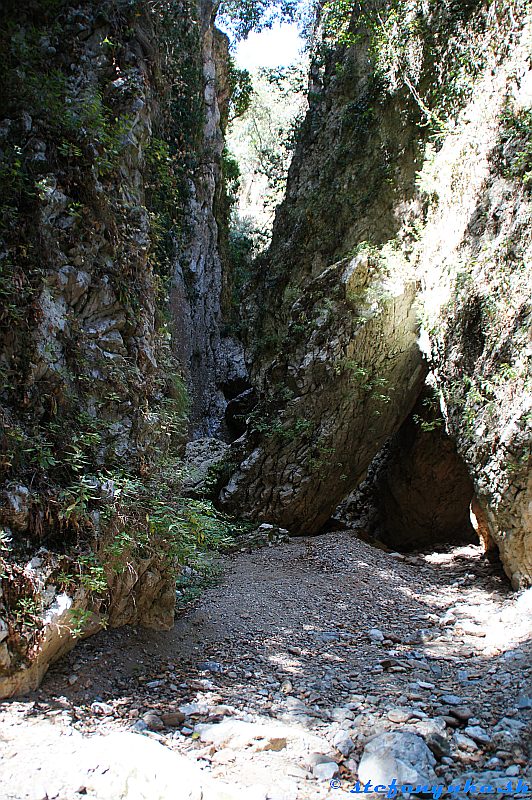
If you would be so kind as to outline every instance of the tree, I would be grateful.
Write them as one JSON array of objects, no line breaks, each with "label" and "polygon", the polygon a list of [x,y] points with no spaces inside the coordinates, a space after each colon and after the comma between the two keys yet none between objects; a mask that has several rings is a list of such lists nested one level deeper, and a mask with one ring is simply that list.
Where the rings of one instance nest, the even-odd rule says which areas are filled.
[{"label": "tree", "polygon": [[237,40],[245,39],[253,31],[259,31],[272,26],[275,21],[284,21],[289,22],[295,19],[301,0],[221,0],[218,6],[218,16]]}]

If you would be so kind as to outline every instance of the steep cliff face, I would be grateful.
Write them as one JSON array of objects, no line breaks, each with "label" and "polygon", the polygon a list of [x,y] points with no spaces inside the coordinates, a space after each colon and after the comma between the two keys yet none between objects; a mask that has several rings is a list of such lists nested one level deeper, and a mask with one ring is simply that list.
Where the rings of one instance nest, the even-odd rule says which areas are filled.
[{"label": "steep cliff face", "polygon": [[354,16],[348,30],[358,43],[325,53],[320,70],[315,63],[309,111],[302,128],[288,181],[287,195],[276,217],[271,249],[260,264],[255,290],[258,300],[251,346],[256,379],[263,401],[253,414],[247,441],[238,444],[245,456],[240,468],[222,494],[223,505],[240,512],[277,521],[294,532],[316,533],[338,504],[361,479],[372,457],[411,410],[423,382],[425,368],[417,345],[417,317],[413,306],[416,292],[413,274],[407,271],[400,246],[401,211],[412,197],[419,149],[415,134],[421,113],[406,92],[384,97],[372,68],[371,40],[362,20]]},{"label": "steep cliff face", "polygon": [[105,2],[97,4],[55,1],[47,3],[3,4],[0,48],[6,69],[0,127],[2,214],[0,348],[2,436],[0,526],[0,696],[37,685],[49,663],[78,639],[106,624],[140,623],[168,629],[174,620],[176,564],[193,539],[186,508],[179,506],[179,452],[185,442],[188,358],[196,345],[178,362],[186,304],[175,304],[173,321],[166,301],[177,263],[191,263],[187,250],[198,249],[196,306],[208,296],[213,304],[192,325],[204,347],[197,360],[208,377],[214,364],[207,327],[216,338],[219,312],[219,265],[213,208],[220,181],[221,131],[219,105],[228,102],[227,89],[218,78],[226,55],[224,39],[213,32],[212,3]]},{"label": "steep cliff face", "polygon": [[204,124],[202,141],[197,153],[198,162],[190,188],[184,234],[176,258],[171,302],[175,324],[175,339],[178,356],[185,369],[191,389],[191,427],[193,436],[223,436],[223,421],[227,401],[240,392],[242,386],[247,384],[247,373],[242,346],[235,338],[224,335],[222,308],[224,274],[220,249],[220,218],[222,211],[224,137],[231,91],[229,71],[228,38],[213,27],[213,3],[209,0],[200,2],[200,16],[204,93]]},{"label": "steep cliff face", "polygon": [[[516,586],[530,582],[530,389],[528,344],[530,281],[529,261],[530,115],[529,21],[525,4],[443,3],[381,3],[356,7],[332,33],[324,4],[323,38],[312,73],[309,110],[290,173],[286,200],[278,211],[272,247],[260,266],[255,288],[257,333],[250,342],[261,401],[249,420],[248,432],[235,449],[245,460],[221,496],[228,507],[275,520],[296,532],[313,532],[357,482],[382,444],[405,420],[419,392],[425,366],[432,368],[445,405],[448,430],[465,462],[506,570]],[[402,288],[389,295],[383,275]],[[371,269],[363,276],[359,271],[365,258]],[[338,45],[327,48],[333,32]]]},{"label": "steep cliff face", "polygon": [[506,40],[494,52],[476,84],[475,93],[458,118],[454,129],[437,153],[431,152],[419,179],[426,199],[430,196],[425,227],[415,256],[423,284],[422,300],[425,316],[424,345],[442,395],[448,428],[473,479],[481,516],[485,516],[490,534],[500,552],[504,567],[516,588],[532,581],[532,495],[531,472],[532,438],[532,373],[530,340],[532,284],[531,206],[532,168],[532,77],[530,54],[532,39],[530,21],[521,29],[517,16]]}]

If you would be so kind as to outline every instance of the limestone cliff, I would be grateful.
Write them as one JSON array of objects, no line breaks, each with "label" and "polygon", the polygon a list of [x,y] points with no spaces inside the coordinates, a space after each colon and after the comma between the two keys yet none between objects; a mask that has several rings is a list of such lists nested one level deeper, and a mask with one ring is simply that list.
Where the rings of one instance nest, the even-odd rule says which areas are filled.
[{"label": "limestone cliff", "polygon": [[[187,377],[200,371],[211,388],[214,356],[205,343],[218,340],[220,282],[214,207],[221,180],[221,108],[229,99],[222,75],[227,43],[214,30],[211,2],[66,2],[54,2],[2,3],[0,49],[7,76],[3,83],[0,140],[2,196],[0,268],[1,474],[0,529],[0,696],[37,685],[49,663],[81,637],[106,624],[138,623],[167,628],[173,624],[176,568],[194,539],[185,507],[179,505],[180,453],[187,436]],[[183,286],[184,263],[197,280],[180,303],[167,304],[171,287]],[[190,334],[183,346],[184,319],[191,310],[199,348]],[[199,296],[211,298],[209,309],[198,311]]]},{"label": "limestone cliff", "polygon": [[202,140],[197,152],[197,164],[188,199],[184,230],[175,262],[171,298],[174,338],[179,359],[184,366],[191,391],[191,431],[194,436],[223,436],[223,419],[227,403],[248,381],[242,345],[233,337],[224,335],[222,306],[225,280],[220,246],[222,206],[225,133],[231,89],[229,71],[228,38],[213,26],[213,0],[203,0],[200,5],[201,45],[204,94],[204,116]]},{"label": "limestone cliff", "polygon": [[271,249],[261,262],[255,282],[256,328],[249,342],[261,401],[249,419],[248,432],[235,447],[243,462],[220,497],[227,507],[276,521],[296,532],[315,532],[339,502],[359,481],[382,444],[406,419],[421,389],[423,370],[431,368],[442,400],[447,428],[465,464],[506,570],[516,587],[531,581],[530,466],[530,268],[530,26],[526,3],[377,3],[354,6],[333,29],[326,2],[310,88],[310,109],[302,129],[289,178],[286,199],[278,211]]}]

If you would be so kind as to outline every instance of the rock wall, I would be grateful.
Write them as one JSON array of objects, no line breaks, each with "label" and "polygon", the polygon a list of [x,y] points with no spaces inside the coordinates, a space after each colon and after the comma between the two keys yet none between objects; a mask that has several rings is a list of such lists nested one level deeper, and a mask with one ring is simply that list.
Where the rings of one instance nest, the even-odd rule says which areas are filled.
[{"label": "rock wall", "polygon": [[176,352],[185,369],[191,390],[191,432],[194,437],[224,435],[224,414],[227,403],[240,389],[231,394],[232,385],[247,385],[247,373],[242,346],[235,338],[223,335],[222,297],[224,286],[224,272],[220,250],[221,228],[224,224],[222,207],[224,136],[231,90],[228,68],[228,37],[213,27],[213,0],[201,0],[199,5],[202,49],[202,68],[204,83],[204,123],[202,140],[197,153],[198,162],[190,187],[184,233],[174,266],[174,276],[171,299],[176,335]]},{"label": "rock wall", "polygon": [[[143,624],[166,629],[173,624],[176,574],[187,530],[174,532],[180,491],[180,455],[186,439],[187,413],[186,372],[203,374],[194,384],[198,393],[210,392],[210,331],[217,342],[219,278],[213,205],[222,175],[210,167],[219,161],[222,140],[219,105],[228,102],[228,89],[221,74],[227,47],[224,37],[214,32],[211,2],[75,2],[56,0],[50,3],[2,3],[0,49],[5,67],[0,128],[1,229],[0,270],[0,416],[2,423],[0,473],[0,697],[36,686],[52,660],[103,625]],[[182,363],[185,304],[167,305],[171,281],[192,248],[201,263],[193,323],[196,336]],[[207,297],[213,304],[200,321],[198,307]]]},{"label": "rock wall", "polygon": [[[284,201],[277,213],[272,246],[259,265],[255,285],[255,325],[249,342],[260,403],[248,419],[248,432],[233,448],[243,463],[221,495],[222,504],[258,518],[272,519],[295,532],[315,532],[339,499],[354,487],[385,439],[397,431],[414,404],[425,365],[416,349],[416,320],[421,326],[419,342],[444,403],[447,429],[467,467],[490,530],[514,587],[531,581],[530,468],[530,369],[528,335],[530,320],[530,101],[530,21],[526,4],[515,0],[511,6],[478,2],[437,4],[378,2],[356,6],[333,31],[326,4],[311,79],[308,114],[301,130]],[[345,277],[365,252],[376,268],[351,290]],[[404,284],[403,301],[382,302],[382,273]],[[404,357],[397,371],[385,372],[401,349]],[[371,391],[345,391],[352,379]],[[348,361],[349,382],[337,359]]]},{"label": "rock wall", "polygon": [[477,516],[489,530],[489,538],[498,547],[504,568],[516,589],[532,582],[532,491],[531,474],[532,436],[532,374],[530,336],[532,284],[531,199],[532,72],[530,67],[531,21],[518,5],[512,22],[484,37],[490,42],[489,57],[475,84],[475,89],[438,152],[429,152],[419,180],[425,202],[430,196],[425,223],[415,258],[423,287],[424,346],[442,397],[448,429],[473,480],[478,503]]}]

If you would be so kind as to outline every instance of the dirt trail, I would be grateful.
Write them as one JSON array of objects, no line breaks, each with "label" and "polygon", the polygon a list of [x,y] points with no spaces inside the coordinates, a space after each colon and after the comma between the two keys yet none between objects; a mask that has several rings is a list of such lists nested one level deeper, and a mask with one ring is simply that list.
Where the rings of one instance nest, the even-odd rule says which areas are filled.
[{"label": "dirt trail", "polygon": [[[508,592],[506,580],[471,546],[407,558],[377,550],[344,531],[223,558],[223,579],[182,616],[169,634],[126,629],[105,632],[81,644],[51,670],[41,689],[29,698],[0,705],[0,796],[8,800],[70,800],[82,797],[108,797],[91,789],[82,773],[65,769],[65,758],[75,762],[87,739],[131,729],[195,760],[207,775],[244,790],[252,800],[293,800],[338,795],[329,783],[333,775],[347,792],[356,779],[360,757],[369,738],[384,731],[418,732],[436,756],[435,772],[443,784],[472,771],[510,777],[527,775],[532,693],[531,677],[532,589],[517,597]],[[149,797],[164,797],[153,789]],[[145,796],[115,793],[115,797]]]}]

